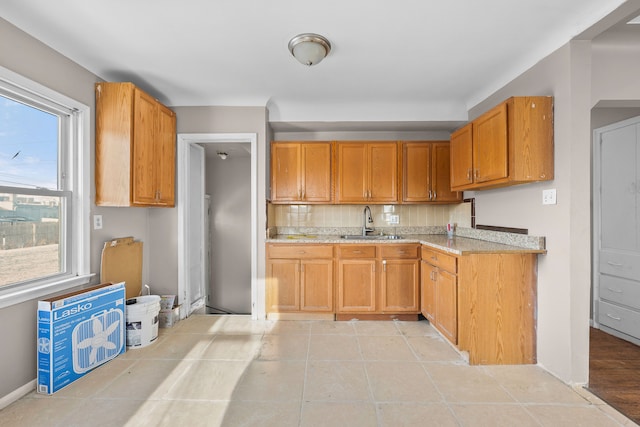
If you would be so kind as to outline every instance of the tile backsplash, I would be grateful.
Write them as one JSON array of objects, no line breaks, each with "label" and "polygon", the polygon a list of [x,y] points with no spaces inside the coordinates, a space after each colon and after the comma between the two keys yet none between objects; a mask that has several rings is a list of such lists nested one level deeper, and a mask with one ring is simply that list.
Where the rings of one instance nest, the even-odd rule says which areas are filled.
[{"label": "tile backsplash", "polygon": [[[406,227],[443,226],[450,222],[455,224],[459,227],[471,227],[471,202],[452,205],[370,205],[374,227]],[[268,210],[268,227],[357,227],[362,226],[364,205],[269,205]],[[393,223],[394,216],[398,217],[398,224]]]}]

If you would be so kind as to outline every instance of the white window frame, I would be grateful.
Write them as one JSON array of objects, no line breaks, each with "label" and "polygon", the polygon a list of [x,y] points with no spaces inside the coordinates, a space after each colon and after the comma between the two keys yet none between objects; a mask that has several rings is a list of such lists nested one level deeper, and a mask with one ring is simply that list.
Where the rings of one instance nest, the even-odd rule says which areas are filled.
[{"label": "white window frame", "polygon": [[[77,286],[89,283],[91,277],[90,270],[90,229],[89,225],[90,209],[90,134],[91,111],[90,107],[22,76],[3,67],[0,67],[0,88],[24,99],[31,97],[45,100],[53,106],[57,105],[72,112],[68,128],[70,135],[71,147],[61,145],[59,152],[59,162],[64,170],[58,172],[65,174],[66,185],[63,190],[71,193],[69,206],[65,206],[62,213],[67,219],[68,232],[61,235],[61,239],[65,239],[64,246],[66,251],[62,256],[70,260],[66,274],[28,281],[21,284],[0,286],[0,309],[27,301],[36,299]],[[30,189],[24,189],[24,193],[29,194]],[[63,135],[67,130],[61,130]]]}]

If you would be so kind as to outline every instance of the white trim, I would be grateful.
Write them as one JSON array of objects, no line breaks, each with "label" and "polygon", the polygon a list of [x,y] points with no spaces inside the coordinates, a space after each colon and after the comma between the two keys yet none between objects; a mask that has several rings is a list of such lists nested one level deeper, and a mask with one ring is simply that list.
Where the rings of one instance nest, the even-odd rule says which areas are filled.
[{"label": "white trim", "polygon": [[71,139],[74,146],[64,150],[65,160],[69,166],[67,171],[70,184],[65,190],[71,190],[73,194],[70,213],[75,233],[71,242],[66,242],[71,254],[70,273],[75,276],[65,276],[58,279],[44,279],[22,286],[12,287],[0,292],[0,309],[5,307],[41,297],[51,293],[60,291],[88,283],[91,276],[90,271],[90,230],[89,226],[90,206],[90,158],[91,112],[90,107],[82,103],[0,66],[0,81],[22,91],[33,94],[72,111],[70,118],[72,131],[76,132]]},{"label": "white trim", "polygon": [[185,201],[187,165],[186,158],[188,153],[187,149],[189,144],[223,143],[250,143],[251,149],[251,308],[252,319],[258,319],[259,312],[258,307],[264,307],[264,301],[259,301],[258,282],[258,176],[258,149],[257,144],[258,138],[257,133],[183,133],[177,135],[177,169],[178,191],[176,205],[178,212],[178,295],[179,301],[182,305],[181,318],[185,317],[187,308],[185,306],[187,288],[186,283],[187,277],[185,256],[186,252],[184,241],[186,233],[186,210]]},{"label": "white trim", "polygon": [[10,393],[0,398],[0,411],[18,400],[36,389],[37,380],[35,379],[22,386]]}]

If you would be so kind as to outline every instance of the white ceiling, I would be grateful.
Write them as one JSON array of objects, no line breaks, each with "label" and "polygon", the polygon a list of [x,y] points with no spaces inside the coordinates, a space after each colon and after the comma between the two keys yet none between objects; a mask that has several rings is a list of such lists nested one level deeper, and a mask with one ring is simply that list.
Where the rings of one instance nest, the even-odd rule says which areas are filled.
[{"label": "white ceiling", "polygon": [[[623,4],[624,0],[406,0],[327,0],[320,2],[293,0],[1,0],[0,16],[108,81],[132,81],[170,106],[268,106],[271,121],[281,129],[304,130],[314,123],[388,123],[387,127],[449,129],[467,118],[468,109]],[[305,31],[322,34],[332,42],[332,52],[322,63],[308,68],[297,62],[286,48],[290,38]]]}]

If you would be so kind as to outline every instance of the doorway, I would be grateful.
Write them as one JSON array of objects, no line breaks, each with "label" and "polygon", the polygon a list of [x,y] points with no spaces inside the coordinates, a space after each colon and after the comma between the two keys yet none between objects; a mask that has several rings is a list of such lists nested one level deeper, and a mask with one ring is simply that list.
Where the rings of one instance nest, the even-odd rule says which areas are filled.
[{"label": "doorway", "polygon": [[251,218],[251,148],[249,143],[207,143],[202,145],[205,150],[205,188],[210,201],[208,213],[209,232],[205,237],[209,254],[207,258],[210,265],[210,273],[207,277],[206,304],[207,314],[251,314],[251,232],[250,228]]},{"label": "doorway", "polygon": [[[209,148],[217,153],[216,145],[225,144],[229,147],[248,150],[250,180],[249,184],[250,214],[250,224],[244,224],[245,229],[250,230],[250,273],[249,277],[250,311],[252,318],[257,319],[258,314],[256,310],[257,291],[257,253],[258,249],[257,220],[258,216],[257,203],[257,134],[178,134],[178,160],[177,169],[178,189],[177,200],[178,222],[178,289],[180,302],[185,305],[184,309],[188,316],[195,308],[191,306],[193,294],[200,291],[208,293],[207,285],[203,283],[203,288],[196,290],[192,289],[192,281],[190,277],[201,272],[203,276],[208,268],[205,259],[208,245],[203,245],[202,253],[194,255],[192,248],[198,244],[195,240],[201,237],[205,243],[206,226],[205,215],[202,216],[202,221],[189,221],[192,207],[188,196],[197,197],[190,189],[189,153],[196,151],[189,148],[194,145],[203,147],[203,162],[204,152]],[[199,265],[199,270],[196,274],[193,270],[193,265]],[[205,200],[205,190],[199,196],[201,201]],[[216,266],[211,263],[212,277]],[[194,263],[193,256],[197,256],[200,261]],[[212,220],[210,228],[216,227]],[[247,267],[243,267],[246,273]],[[215,204],[212,199],[211,205]]]}]

